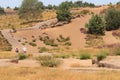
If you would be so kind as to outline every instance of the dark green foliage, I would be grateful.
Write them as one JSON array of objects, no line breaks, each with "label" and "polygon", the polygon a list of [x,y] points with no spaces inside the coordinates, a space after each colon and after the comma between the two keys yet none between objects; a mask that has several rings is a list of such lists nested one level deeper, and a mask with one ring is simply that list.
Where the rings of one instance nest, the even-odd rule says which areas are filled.
[{"label": "dark green foliage", "polygon": [[70,5],[69,7],[69,4],[66,2],[64,2],[60,4],[58,8],[56,14],[57,12],[57,17],[58,21],[65,21],[70,22],[71,20]]},{"label": "dark green foliage", "polygon": [[63,45],[70,46],[72,45],[71,42],[67,42]]},{"label": "dark green foliage", "polygon": [[51,45],[49,46],[57,47],[59,45],[55,44],[55,43],[54,39],[47,39],[43,42],[47,45]]},{"label": "dark green foliage", "polygon": [[53,7],[50,3],[46,8],[51,10],[52,8],[53,10]]},{"label": "dark green foliage", "polygon": [[115,56],[116,55],[120,56],[120,50],[118,48],[115,52]]},{"label": "dark green foliage", "polygon": [[100,61],[107,57],[107,54],[105,53],[101,53],[97,55],[97,61]]},{"label": "dark green foliage", "polygon": [[18,57],[20,61],[21,60],[28,58],[27,57],[27,55],[22,53],[19,53]]},{"label": "dark green foliage", "polygon": [[68,38],[67,36],[66,38],[61,35],[60,34],[58,39],[57,37],[57,41],[60,42],[65,42],[70,40],[69,36]]},{"label": "dark green foliage", "polygon": [[92,3],[84,2],[80,1],[76,1],[75,3],[74,1],[73,7],[94,7],[96,6]]},{"label": "dark green foliage", "polygon": [[106,22],[105,27],[106,25],[106,30],[110,31],[111,30],[115,30],[119,28],[120,26],[120,11],[116,9],[113,7],[112,7],[108,9],[105,15],[105,20]]},{"label": "dark green foliage", "polygon": [[6,14],[5,13],[4,8],[0,7],[0,15]]},{"label": "dark green foliage", "polygon": [[89,59],[91,58],[90,54],[86,53],[84,53],[80,55],[80,59],[84,60]]},{"label": "dark green foliage", "polygon": [[17,7],[15,7],[14,10],[19,10],[19,8]]},{"label": "dark green foliage", "polygon": [[33,39],[32,42],[36,42],[36,39]]},{"label": "dark green foliage", "polygon": [[120,1],[115,4],[120,5]]},{"label": "dark green foliage", "polygon": [[103,35],[105,30],[104,31],[104,26],[102,18],[98,15],[93,15],[91,19],[90,19],[88,24],[84,25],[86,26],[87,29],[88,27],[88,32],[91,34],[99,35]]},{"label": "dark green foliage", "polygon": [[31,42],[28,44],[34,47],[37,46],[35,43]]},{"label": "dark green foliage", "polygon": [[42,13],[43,7],[43,3],[38,1],[39,0],[23,0],[22,4],[19,10],[19,14],[20,18],[24,19],[29,20],[29,21],[33,19],[37,19],[38,17],[39,16],[40,16],[41,11]]}]

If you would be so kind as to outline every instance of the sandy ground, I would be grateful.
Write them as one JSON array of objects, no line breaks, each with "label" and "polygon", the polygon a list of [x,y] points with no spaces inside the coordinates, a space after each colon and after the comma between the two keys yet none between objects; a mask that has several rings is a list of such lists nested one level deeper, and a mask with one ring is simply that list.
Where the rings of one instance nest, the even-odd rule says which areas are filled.
[{"label": "sandy ground", "polygon": [[[44,43],[40,41],[38,37],[44,33],[46,33],[51,37],[55,39],[56,38],[60,35],[62,35],[66,37],[70,37],[70,40],[72,44],[71,48],[74,49],[81,49],[85,48],[86,44],[85,37],[86,35],[80,32],[80,28],[85,28],[85,23],[87,23],[91,17],[91,15],[86,15],[86,16],[78,18],[72,20],[72,22],[63,26],[58,27],[54,28],[51,28],[43,30],[38,29],[32,30],[26,30],[18,31],[14,34],[13,35],[16,40],[15,43],[17,40],[21,40],[21,42],[25,42],[26,41],[30,42],[34,39],[36,39],[36,41],[37,47],[33,47],[29,45],[26,45],[27,49],[28,52],[33,53],[37,53],[38,51],[38,47],[46,47],[50,48],[50,47],[45,45]],[[65,67],[73,65],[73,66],[77,64],[78,66],[82,64],[83,65],[91,66],[91,62],[89,61],[86,62],[74,59],[65,59],[63,65],[60,67]],[[2,66],[7,65],[24,66],[22,67],[30,66],[35,67],[39,66],[37,62],[32,60],[23,60],[18,63],[20,64],[10,64],[1,62]],[[120,42],[116,39],[116,38],[112,36],[112,32],[106,32],[106,34],[103,38],[103,39],[106,45],[107,44],[111,44]],[[85,8],[90,10],[92,11],[97,14],[98,14],[104,9],[106,9],[106,5],[105,7],[95,8]],[[13,46],[17,46],[16,44]],[[21,45],[20,48],[21,49],[22,49]],[[32,37],[33,35],[34,37],[34,38]],[[14,42],[13,40],[12,42]]]},{"label": "sandy ground", "polygon": [[[82,16],[79,18],[73,19],[72,22],[63,26],[61,26],[54,28],[50,28],[43,30],[37,29],[31,30],[27,30],[17,31],[17,33],[13,34],[15,38],[16,36],[18,40],[19,38],[23,44],[26,41],[31,42],[33,40],[32,36],[35,36],[37,47],[33,47],[29,45],[26,45],[26,46],[28,50],[28,52],[29,52],[33,53],[38,52],[38,47],[46,47],[50,48],[51,47],[47,46],[41,42],[38,38],[38,36],[42,35],[42,33],[46,33],[51,37],[55,39],[60,35],[62,35],[66,37],[70,37],[70,40],[72,44],[71,48],[74,49],[81,49],[85,48],[86,44],[86,43],[85,39],[86,35],[80,32],[80,28],[85,28],[85,23],[87,23],[91,17],[91,15],[87,15],[83,17]],[[112,33],[107,32],[105,37],[103,37],[106,44],[108,43],[119,42],[110,34]],[[94,8],[83,8],[89,10],[95,13],[95,14],[99,14],[102,10],[107,8],[109,6],[102,6],[104,7]],[[82,8],[81,8],[76,11],[80,11],[84,9]],[[112,39],[112,42],[109,41]],[[75,10],[74,11],[75,13]]]}]

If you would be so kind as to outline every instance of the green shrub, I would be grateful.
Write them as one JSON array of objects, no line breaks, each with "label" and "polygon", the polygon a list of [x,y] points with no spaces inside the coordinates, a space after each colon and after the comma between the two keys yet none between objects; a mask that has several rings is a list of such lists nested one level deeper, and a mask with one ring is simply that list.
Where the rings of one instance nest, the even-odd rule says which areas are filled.
[{"label": "green shrub", "polygon": [[46,52],[50,50],[45,47],[40,47],[39,52],[40,53]]},{"label": "green shrub", "polygon": [[28,44],[34,47],[37,46],[35,43],[31,42]]},{"label": "green shrub", "polygon": [[65,42],[70,40],[70,37],[66,37],[66,38],[61,35],[60,34],[58,39],[57,37],[57,41],[60,42]]},{"label": "green shrub", "polygon": [[118,48],[115,52],[115,56],[116,55],[120,56],[120,50]]},{"label": "green shrub", "polygon": [[91,34],[99,35],[103,35],[105,31],[104,27],[105,29],[104,24],[102,18],[98,15],[93,15],[89,21],[89,23],[85,24],[86,28],[88,28],[88,32]]},{"label": "green shrub", "polygon": [[56,44],[55,45],[54,39],[48,39],[43,42],[47,45],[49,45],[55,47],[59,46]]},{"label": "green shrub", "polygon": [[18,56],[19,60],[22,60],[27,58],[27,55],[22,53],[21,52]]},{"label": "green shrub", "polygon": [[63,45],[70,46],[71,46],[71,42],[67,42]]},{"label": "green shrub", "polygon": [[105,14],[105,19],[106,25],[105,23],[106,29],[106,30],[110,31],[111,30],[115,30],[119,28],[120,28],[120,10],[118,10],[112,7],[113,8],[109,8]]},{"label": "green shrub", "polygon": [[103,53],[99,54],[97,56],[97,61],[100,61],[107,57],[107,54]]},{"label": "green shrub", "polygon": [[42,66],[51,67],[58,67],[56,66],[60,65],[61,61],[51,56],[39,56],[37,59],[40,63]]},{"label": "green shrub", "polygon": [[70,22],[72,17],[70,10],[70,9],[69,5],[65,2],[64,2],[60,4],[56,12],[58,21],[65,21]]},{"label": "green shrub", "polygon": [[80,55],[80,59],[84,60],[92,58],[91,57],[91,55],[87,53],[84,53]]},{"label": "green shrub", "polygon": [[36,39],[33,39],[32,42],[36,42]]}]

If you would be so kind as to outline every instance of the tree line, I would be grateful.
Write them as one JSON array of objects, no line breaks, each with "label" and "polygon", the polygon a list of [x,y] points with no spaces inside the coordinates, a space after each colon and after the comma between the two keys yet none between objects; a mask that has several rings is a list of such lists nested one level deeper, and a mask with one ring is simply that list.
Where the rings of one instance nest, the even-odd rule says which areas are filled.
[{"label": "tree line", "polygon": [[97,14],[92,16],[88,23],[85,24],[87,25],[85,25],[88,30],[88,33],[98,35],[104,35],[105,31],[108,30],[106,31],[116,30],[120,28],[120,10],[115,8],[116,7],[111,7],[109,8],[108,8],[104,15],[104,16],[99,15]]}]

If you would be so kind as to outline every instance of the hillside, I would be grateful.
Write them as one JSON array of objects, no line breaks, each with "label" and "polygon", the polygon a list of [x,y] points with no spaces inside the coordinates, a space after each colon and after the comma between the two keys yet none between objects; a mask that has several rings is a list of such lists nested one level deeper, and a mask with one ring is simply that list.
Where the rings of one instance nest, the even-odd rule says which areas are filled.
[{"label": "hillside", "polygon": [[[70,42],[73,44],[69,47],[72,48],[74,51],[74,49],[76,50],[86,48],[87,44],[86,43],[85,37],[86,39],[86,34],[83,34],[80,30],[81,28],[85,28],[85,23],[87,23],[91,17],[93,15],[89,14],[85,14],[84,16],[81,16],[77,18],[73,19],[71,23],[63,25],[63,26],[52,28],[44,29],[40,30],[42,29],[34,29],[34,28],[30,30],[29,29],[27,30],[19,30],[15,33],[13,33],[14,37],[17,37],[20,42],[21,43],[27,46],[29,52],[30,50],[31,54],[33,52],[38,52],[38,48],[40,47],[44,47],[51,48],[51,47],[46,45],[41,41],[39,40],[39,36],[41,36],[45,34],[46,34],[51,38],[53,38],[56,42],[56,39],[60,36],[58,35],[63,35],[64,37],[68,37],[70,38]],[[78,9],[78,12],[85,10],[84,9],[94,13],[94,14],[98,14],[105,9],[109,8],[107,7],[109,6],[102,6],[104,7],[92,8],[82,8]],[[103,40],[104,44],[107,44],[108,41],[106,40],[109,40],[113,37],[107,37],[110,35],[105,35],[107,36],[103,37]],[[37,45],[33,47],[34,46],[32,46],[28,44],[34,40],[35,39],[36,41],[32,43],[34,43]],[[110,34],[111,36],[113,35],[111,34]],[[75,12],[77,11],[72,11]]]}]

